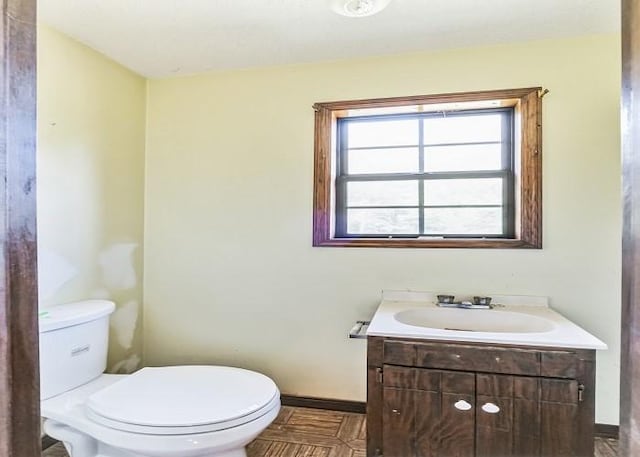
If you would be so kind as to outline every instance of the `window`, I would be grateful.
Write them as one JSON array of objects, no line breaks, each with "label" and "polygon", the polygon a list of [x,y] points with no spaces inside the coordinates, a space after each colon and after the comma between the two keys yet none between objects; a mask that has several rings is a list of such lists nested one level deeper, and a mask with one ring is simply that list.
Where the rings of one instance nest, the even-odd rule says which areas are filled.
[{"label": "window", "polygon": [[540,88],[316,104],[314,246],[414,247],[541,247],[541,219]]},{"label": "window", "polygon": [[409,237],[432,236],[455,238],[514,238],[513,205],[514,190],[513,167],[513,108],[460,111],[453,113],[437,112],[349,117],[337,120],[336,237]]}]

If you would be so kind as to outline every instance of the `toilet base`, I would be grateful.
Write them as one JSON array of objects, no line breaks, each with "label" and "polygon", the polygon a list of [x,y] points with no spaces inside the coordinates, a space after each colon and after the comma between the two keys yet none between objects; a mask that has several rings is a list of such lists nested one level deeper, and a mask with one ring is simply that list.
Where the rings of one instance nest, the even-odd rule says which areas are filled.
[{"label": "toilet base", "polygon": [[[95,450],[91,453],[86,453],[87,448],[82,449],[75,446],[71,443],[63,443],[70,457],[146,457],[146,455],[132,453],[112,448],[108,449],[101,449],[99,452]],[[203,454],[196,457],[247,457],[246,449],[242,448],[223,452],[221,453],[211,453]]]},{"label": "toilet base", "polygon": [[259,436],[276,418],[280,410],[279,392],[271,408],[263,415],[240,425],[209,432],[187,433],[177,435],[167,434],[134,433],[105,426],[90,419],[86,412],[86,401],[89,396],[119,381],[114,375],[104,375],[96,381],[64,394],[46,400],[41,403],[44,421],[43,428],[46,434],[64,443],[71,457],[247,457],[246,446]]},{"label": "toilet base", "polygon": [[[99,451],[97,446],[89,444],[89,446],[82,442],[84,440],[74,440],[73,442],[69,441],[61,441],[70,457],[146,457],[146,455],[128,452],[108,446],[100,446]],[[194,457],[247,457],[246,449],[244,448],[225,451],[202,454]]]},{"label": "toilet base", "polygon": [[[63,443],[70,457],[149,457],[150,453],[139,453],[105,444],[66,425],[47,419],[44,423],[44,430],[49,436],[58,440]],[[247,457],[246,447],[216,451],[190,452],[182,454],[180,456],[197,457]],[[162,453],[163,457],[171,455]]]},{"label": "toilet base", "polygon": [[245,448],[240,449],[232,450],[226,452],[213,454],[206,456],[207,457],[247,457],[247,454]]}]

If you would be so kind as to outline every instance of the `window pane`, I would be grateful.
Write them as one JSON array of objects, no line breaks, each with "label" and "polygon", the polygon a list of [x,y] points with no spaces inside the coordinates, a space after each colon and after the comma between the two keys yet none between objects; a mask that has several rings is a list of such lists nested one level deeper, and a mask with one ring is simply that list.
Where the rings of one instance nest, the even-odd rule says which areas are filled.
[{"label": "window pane", "polygon": [[419,152],[418,148],[395,148],[391,149],[366,149],[350,150],[348,153],[348,174],[386,173],[419,172]]},{"label": "window pane", "polygon": [[347,206],[418,206],[418,181],[368,181],[366,182],[349,182],[347,185]]},{"label": "window pane", "polygon": [[483,115],[473,115],[442,117],[432,117],[424,119],[424,140],[426,145],[433,144],[466,143],[477,142],[502,141],[502,114],[485,114]]},{"label": "window pane", "polygon": [[455,179],[425,180],[424,187],[424,197],[425,205],[502,205],[503,191],[503,180],[499,178],[483,178],[479,179]]},{"label": "window pane", "polygon": [[419,222],[418,224],[419,213],[419,209],[373,209],[347,209],[347,230],[349,234],[417,234],[419,230]]},{"label": "window pane", "polygon": [[488,145],[452,146],[430,147],[425,147],[425,165],[426,171],[432,172],[451,171],[495,170],[502,170],[502,144],[490,144]]},{"label": "window pane", "polygon": [[503,234],[502,208],[425,208],[425,234],[460,235],[464,235]]},{"label": "window pane", "polygon": [[406,120],[399,120],[348,122],[348,148],[362,147],[398,146],[401,145],[418,145],[419,141],[419,119],[410,119]]}]

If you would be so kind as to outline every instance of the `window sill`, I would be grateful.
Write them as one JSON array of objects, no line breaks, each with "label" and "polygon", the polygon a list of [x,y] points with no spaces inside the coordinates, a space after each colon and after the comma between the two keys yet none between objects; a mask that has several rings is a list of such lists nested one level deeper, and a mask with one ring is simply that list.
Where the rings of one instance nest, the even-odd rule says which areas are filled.
[{"label": "window sill", "polygon": [[318,247],[350,247],[373,248],[456,248],[472,249],[474,248],[481,249],[541,249],[541,246],[526,241],[521,239],[466,239],[462,238],[450,239],[401,239],[403,238],[389,239],[353,238],[331,238],[329,239],[314,239],[313,246]]}]

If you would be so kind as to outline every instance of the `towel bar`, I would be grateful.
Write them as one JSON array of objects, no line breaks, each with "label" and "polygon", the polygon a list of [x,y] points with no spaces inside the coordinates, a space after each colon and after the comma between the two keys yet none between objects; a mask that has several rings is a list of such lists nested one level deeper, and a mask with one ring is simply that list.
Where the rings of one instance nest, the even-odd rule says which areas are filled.
[{"label": "towel bar", "polygon": [[356,339],[366,339],[367,337],[366,332],[369,325],[371,321],[357,321],[351,329],[349,333],[349,338]]}]

